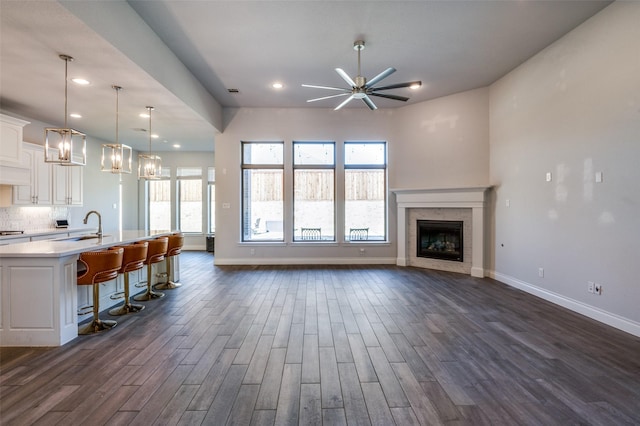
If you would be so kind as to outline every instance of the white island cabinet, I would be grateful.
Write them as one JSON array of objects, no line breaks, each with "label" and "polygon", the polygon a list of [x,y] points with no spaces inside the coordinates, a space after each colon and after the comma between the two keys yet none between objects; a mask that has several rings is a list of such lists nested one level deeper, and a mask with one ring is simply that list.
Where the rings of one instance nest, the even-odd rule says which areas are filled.
[{"label": "white island cabinet", "polygon": [[77,261],[80,253],[104,249],[112,246],[126,244],[170,234],[167,232],[123,231],[120,235],[106,236],[101,239],[96,238],[76,241],[71,239],[27,242],[0,246],[0,346],[61,346],[77,337],[78,318],[77,313],[78,304]]}]

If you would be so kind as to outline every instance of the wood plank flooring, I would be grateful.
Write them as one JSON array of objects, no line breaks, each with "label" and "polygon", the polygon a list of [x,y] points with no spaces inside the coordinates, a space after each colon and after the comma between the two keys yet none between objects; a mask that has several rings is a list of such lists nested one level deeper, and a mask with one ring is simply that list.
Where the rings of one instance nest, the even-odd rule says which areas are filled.
[{"label": "wood plank flooring", "polygon": [[391,266],[298,266],[214,267],[211,253],[185,251],[181,256],[181,288],[165,291],[166,297],[146,303],[146,310],[120,318],[117,328],[97,336],[82,336],[61,348],[0,348],[0,424],[5,425],[297,425],[490,425],[640,425],[640,339],[490,280],[443,272]]}]

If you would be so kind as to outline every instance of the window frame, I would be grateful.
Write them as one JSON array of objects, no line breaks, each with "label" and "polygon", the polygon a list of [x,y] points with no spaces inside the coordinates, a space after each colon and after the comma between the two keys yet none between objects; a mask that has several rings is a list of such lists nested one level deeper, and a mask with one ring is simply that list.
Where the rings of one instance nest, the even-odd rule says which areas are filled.
[{"label": "window frame", "polygon": [[[251,223],[247,223],[246,218],[246,214],[245,181],[245,171],[250,170],[281,170],[282,174],[282,208],[283,214],[282,221],[284,230],[286,198],[285,181],[285,145],[284,141],[278,141],[269,140],[265,141],[241,141],[241,150],[240,154],[241,166],[240,186],[241,202],[240,219],[241,223],[240,230],[240,240],[244,243],[282,243],[286,240],[284,231],[281,238],[252,239],[246,237],[252,235]],[[282,150],[282,159],[281,163],[267,163],[263,164],[259,163],[249,163],[245,162],[245,146],[249,144],[266,144],[279,145]]]},{"label": "window frame", "polygon": [[171,168],[164,166],[161,170],[161,174],[159,178],[155,179],[145,180],[145,184],[144,186],[146,194],[146,225],[147,231],[151,231],[151,196],[150,185],[155,182],[164,181],[168,181],[169,191],[170,216],[169,217],[169,228],[165,230],[164,229],[161,231],[170,231],[172,228],[174,210],[173,205],[171,186]]},{"label": "window frame", "polygon": [[[343,241],[350,244],[359,243],[388,243],[389,239],[389,225],[388,221],[389,211],[388,182],[388,145],[387,141],[381,141],[370,140],[366,141],[344,141],[343,144],[343,201],[343,216],[344,230]],[[383,210],[384,214],[383,223],[384,234],[382,240],[350,240],[350,236],[346,226],[347,222],[347,181],[346,176],[348,170],[384,170],[383,192],[384,196],[384,205]],[[383,164],[369,163],[347,163],[347,150],[350,145],[382,145],[383,149]]]},{"label": "window frame", "polygon": [[[202,194],[203,172],[203,166],[178,166],[176,169],[176,181],[175,185],[176,191],[176,201],[175,205],[176,213],[176,228],[185,234],[196,235],[203,235],[203,200]],[[181,217],[182,209],[181,190],[182,192],[181,183],[185,181],[199,181],[201,185],[200,188],[200,220],[199,231],[186,231],[182,229]],[[198,175],[180,176],[180,169],[198,169],[201,173]]]},{"label": "window frame", "polygon": [[[216,230],[215,221],[215,167],[208,167],[207,170],[207,233],[215,235],[215,228]],[[211,198],[212,190],[214,195],[213,200],[213,206],[212,203],[212,196]]]},{"label": "window frame", "polygon": [[[292,242],[297,243],[310,243],[314,244],[321,243],[335,243],[337,240],[337,159],[336,141],[325,141],[316,140],[310,141],[305,141],[293,140],[291,150],[293,158],[291,167],[293,184],[292,187],[292,203],[293,213],[291,222]],[[299,238],[296,232],[296,223],[295,190],[296,186],[295,178],[296,170],[333,170],[333,239],[327,239],[311,240]],[[296,164],[295,158],[296,146],[307,145],[331,145],[333,150],[332,162],[329,164],[308,164],[306,163]]]}]

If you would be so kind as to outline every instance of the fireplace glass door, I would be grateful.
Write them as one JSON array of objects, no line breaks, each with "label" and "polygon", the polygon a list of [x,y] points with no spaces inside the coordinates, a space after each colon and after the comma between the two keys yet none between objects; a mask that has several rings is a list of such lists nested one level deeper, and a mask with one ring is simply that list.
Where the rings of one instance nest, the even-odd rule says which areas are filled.
[{"label": "fireplace glass door", "polygon": [[463,221],[447,221],[417,220],[417,256],[420,257],[463,262]]}]

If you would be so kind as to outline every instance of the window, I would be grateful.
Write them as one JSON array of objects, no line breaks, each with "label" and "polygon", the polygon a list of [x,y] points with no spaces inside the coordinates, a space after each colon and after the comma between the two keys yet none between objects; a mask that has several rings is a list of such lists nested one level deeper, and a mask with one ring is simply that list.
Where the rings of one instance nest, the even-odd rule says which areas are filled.
[{"label": "window", "polygon": [[148,180],[147,183],[148,192],[149,230],[154,231],[168,231],[172,229],[171,224],[171,210],[172,212],[171,200],[170,169],[167,167],[162,167],[161,172],[161,176],[159,180]]},{"label": "window", "polygon": [[345,154],[345,241],[351,241],[372,240],[377,241],[385,241],[387,228],[386,219],[387,194],[386,185],[386,142],[345,142],[344,146]]},{"label": "window", "polygon": [[283,227],[284,223],[284,191],[283,187],[284,175],[284,142],[242,142],[242,241],[284,241]]},{"label": "window", "polygon": [[293,142],[294,194],[294,241],[316,240],[335,241],[335,144],[331,142]]},{"label": "window", "polygon": [[203,217],[202,212],[203,208],[202,197],[202,168],[198,167],[178,167],[176,175],[177,179],[178,217],[177,228],[184,233],[202,233],[202,229]]},{"label": "window", "polygon": [[209,209],[208,211],[209,215],[208,222],[209,224],[208,229],[208,233],[215,234],[215,167],[208,167],[208,187]]}]

